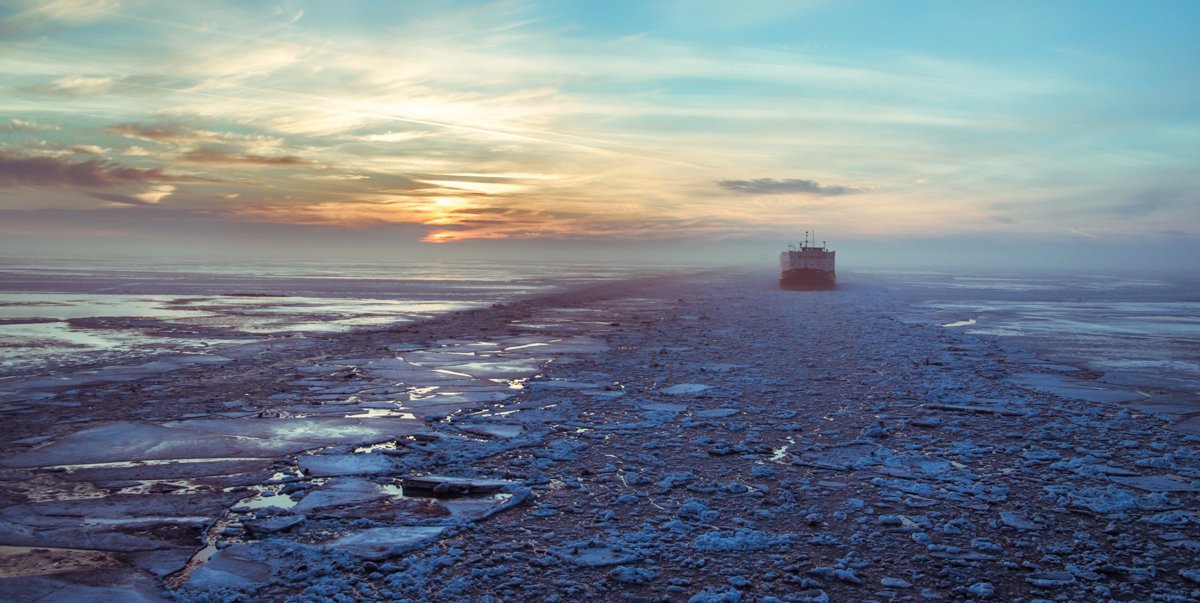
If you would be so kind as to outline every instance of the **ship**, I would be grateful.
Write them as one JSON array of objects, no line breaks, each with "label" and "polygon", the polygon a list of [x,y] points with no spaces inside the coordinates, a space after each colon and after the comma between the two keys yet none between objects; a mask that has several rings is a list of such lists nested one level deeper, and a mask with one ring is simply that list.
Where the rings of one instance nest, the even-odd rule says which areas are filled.
[{"label": "ship", "polygon": [[780,257],[781,269],[779,287],[786,290],[831,290],[836,288],[835,259],[835,251],[829,250],[823,240],[821,245],[817,247],[814,234],[810,242],[810,233],[806,232],[804,242],[798,246],[789,244],[787,251],[782,252]]}]

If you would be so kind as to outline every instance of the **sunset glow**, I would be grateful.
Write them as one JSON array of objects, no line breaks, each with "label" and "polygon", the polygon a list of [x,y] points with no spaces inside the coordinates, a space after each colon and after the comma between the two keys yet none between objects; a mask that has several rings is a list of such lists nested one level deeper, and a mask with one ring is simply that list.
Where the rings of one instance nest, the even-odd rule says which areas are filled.
[{"label": "sunset glow", "polygon": [[1000,4],[775,2],[456,3],[316,2],[168,4],[127,0],[11,1],[0,12],[3,123],[0,127],[0,233],[20,237],[37,230],[68,237],[77,223],[99,220],[133,238],[152,235],[167,221],[200,237],[227,224],[301,225],[336,230],[399,226],[396,241],[439,243],[476,239],[790,239],[807,226],[844,237],[1016,235],[1068,241],[1116,235],[1147,241],[1200,239],[1200,97],[1200,5],[1188,2],[1129,3],[1077,2]]}]

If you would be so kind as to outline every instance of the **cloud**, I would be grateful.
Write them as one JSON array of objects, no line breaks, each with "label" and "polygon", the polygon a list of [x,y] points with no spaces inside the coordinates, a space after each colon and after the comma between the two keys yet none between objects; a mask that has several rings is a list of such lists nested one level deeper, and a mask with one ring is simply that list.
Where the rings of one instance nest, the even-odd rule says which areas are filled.
[{"label": "cloud", "polygon": [[66,144],[51,140],[43,140],[31,138],[10,146],[12,148],[21,147],[27,149],[32,156],[41,157],[59,157],[70,154],[81,155],[98,155],[109,152],[107,148],[93,144]]},{"label": "cloud", "polygon": [[199,140],[204,138],[197,135],[197,131],[183,126],[172,124],[153,126],[146,126],[130,123],[108,126],[104,130],[110,133],[136,139],[151,141],[167,141],[174,142]]},{"label": "cloud", "polygon": [[604,212],[521,207],[506,203],[479,207],[470,204],[480,198],[410,197],[395,195],[379,195],[369,198],[350,198],[312,203],[301,200],[282,202],[241,204],[231,210],[241,219],[250,222],[328,226],[360,229],[385,225],[402,225],[426,228],[422,241],[429,243],[444,243],[478,239],[527,239],[534,238],[603,240],[607,239],[648,240],[691,235],[717,237],[726,236],[737,221],[717,216],[690,216],[683,218],[660,214],[647,215],[615,210]]},{"label": "cloud", "polygon": [[212,163],[238,165],[282,166],[307,165],[312,162],[293,156],[283,156],[269,157],[257,155],[233,153],[224,149],[213,147],[201,147],[181,154],[180,159],[186,161],[200,163]]},{"label": "cloud", "polygon": [[179,124],[144,125],[133,123],[122,123],[103,128],[108,133],[143,141],[172,144],[209,143],[236,145],[258,152],[276,148],[283,144],[283,140],[277,137],[260,134],[242,134],[227,132],[202,130]]},{"label": "cloud", "polygon": [[776,179],[763,178],[752,180],[721,180],[716,183],[722,188],[736,192],[752,194],[804,194],[826,196],[834,196],[858,193],[863,190],[858,188],[842,186],[823,186],[813,180],[793,179],[778,180]]},{"label": "cloud", "polygon": [[67,28],[92,22],[102,18],[119,6],[117,0],[51,0],[45,2],[33,3],[29,9],[0,20],[0,34],[7,36],[31,36],[63,28]]},{"label": "cloud", "polygon": [[29,86],[25,89],[36,93],[48,95],[76,97],[106,95],[125,89],[121,77],[107,77],[73,76],[59,79],[48,83],[42,83]]},{"label": "cloud", "polygon": [[[1026,67],[978,57],[973,65],[948,56],[920,57],[934,47],[898,47],[885,54],[832,55],[813,45],[787,45],[732,25],[716,39],[685,26],[663,31],[650,22],[577,34],[576,14],[519,1],[374,14],[377,36],[350,26],[343,11],[313,5],[299,23],[254,4],[166,4],[154,12],[127,5],[100,26],[71,33],[62,22],[99,3],[15,0],[18,11],[38,5],[50,31],[37,43],[0,43],[13,68],[13,111],[0,119],[0,130],[31,129],[28,122],[8,124],[10,116],[60,123],[66,132],[8,134],[10,153],[46,157],[52,149],[25,142],[39,136],[71,145],[107,147],[103,155],[59,155],[64,162],[100,161],[225,179],[237,202],[180,191],[160,203],[180,207],[265,207],[263,217],[325,225],[436,224],[459,237],[597,232],[616,238],[643,221],[663,230],[725,227],[736,234],[815,222],[822,230],[880,234],[904,229],[1013,231],[1013,221],[1036,233],[1063,227],[1038,218],[1054,207],[1035,203],[1033,197],[1080,195],[1078,227],[1106,231],[1098,222],[1140,214],[1139,229],[1178,227],[1187,205],[1168,212],[1145,202],[1115,209],[1133,198],[1128,182],[1177,187],[1187,153],[1178,149],[1189,130],[1164,114],[1146,123],[1170,136],[1170,146],[1124,142],[1119,136],[1140,113],[1094,123],[1109,144],[1076,148],[1090,116],[1108,115],[1101,100],[1063,117],[1052,110],[1095,79],[1062,76],[1061,66]],[[57,189],[10,195],[28,205],[77,203]],[[413,198],[406,207],[319,203],[385,195]],[[135,198],[148,184],[124,184],[92,191]],[[725,11],[704,16],[714,26],[740,22]],[[1016,200],[1010,209],[989,211],[988,202],[998,197]],[[21,86],[37,83],[57,96],[35,96]],[[821,157],[820,172],[798,163],[797,157]],[[433,199],[460,199],[463,206],[431,205]],[[512,229],[470,218],[511,220]],[[996,182],[1021,182],[998,195]],[[553,208],[555,216],[515,212]],[[577,223],[561,217],[564,209],[579,214]],[[1117,158],[1124,167],[1095,171]],[[535,174],[502,180],[498,174]]]},{"label": "cloud", "polygon": [[403,142],[431,136],[433,132],[421,131],[414,131],[394,132],[389,129],[386,133],[380,134],[370,134],[368,135],[349,137],[369,142]]},{"label": "cloud", "polygon": [[124,166],[111,162],[94,159],[81,162],[75,162],[55,157],[16,155],[0,150],[0,186],[61,186],[106,187],[131,183],[210,182],[214,180],[190,176],[165,173],[161,168],[145,169]]},{"label": "cloud", "polygon": [[133,195],[134,198],[150,204],[157,204],[164,198],[174,193],[177,188],[173,185],[155,185],[145,192]]},{"label": "cloud", "polygon": [[61,128],[55,125],[41,124],[34,120],[27,121],[15,118],[13,118],[7,123],[0,124],[0,132],[37,131],[54,130],[58,130]]},{"label": "cloud", "polygon": [[355,174],[340,173],[336,174],[320,174],[304,175],[298,176],[302,179],[316,181],[341,182],[347,182],[370,179],[371,176],[360,174]]},{"label": "cloud", "polygon": [[428,232],[421,242],[430,243],[446,243],[477,239],[522,239],[545,238],[565,240],[647,240],[696,236],[712,239],[728,233],[735,222],[718,219],[683,219],[664,216],[646,217],[622,216],[593,216],[577,217],[540,213],[522,213],[512,217],[505,212],[502,219],[473,219],[443,226]]},{"label": "cloud", "polygon": [[171,185],[158,185],[145,192],[129,195],[110,193],[90,193],[91,197],[116,203],[126,205],[149,206],[158,204],[161,200],[175,191],[175,187]]}]

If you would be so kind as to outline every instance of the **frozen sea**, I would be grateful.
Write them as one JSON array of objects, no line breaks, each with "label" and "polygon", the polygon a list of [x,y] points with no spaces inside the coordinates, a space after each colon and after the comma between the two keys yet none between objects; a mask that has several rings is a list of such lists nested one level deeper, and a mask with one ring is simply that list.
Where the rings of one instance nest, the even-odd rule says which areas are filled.
[{"label": "frozen sea", "polygon": [[1102,373],[1104,382],[1154,389],[1165,389],[1192,396],[1200,394],[1200,275],[1136,275],[1084,273],[1012,273],[970,274],[939,272],[877,272],[858,275],[881,282],[928,321],[1035,352],[1042,358]]},{"label": "frozen sea", "polygon": [[447,263],[410,262],[360,263],[266,262],[224,265],[176,260],[141,261],[19,260],[0,260],[0,380],[90,365],[127,364],[162,354],[207,355],[227,346],[283,337],[304,337],[402,323],[456,310],[483,307],[578,284],[645,274],[645,269],[605,266],[471,262]]}]

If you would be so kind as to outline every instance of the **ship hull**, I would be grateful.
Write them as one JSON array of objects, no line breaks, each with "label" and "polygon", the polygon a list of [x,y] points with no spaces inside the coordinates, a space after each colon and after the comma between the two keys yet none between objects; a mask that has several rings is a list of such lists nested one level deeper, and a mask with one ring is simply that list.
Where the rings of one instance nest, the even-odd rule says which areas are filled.
[{"label": "ship hull", "polygon": [[786,290],[832,290],[836,288],[836,281],[835,272],[831,271],[808,268],[801,268],[782,271],[780,275],[779,288]]}]

